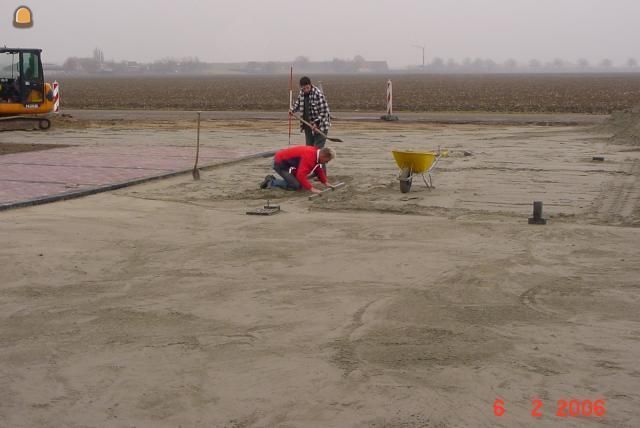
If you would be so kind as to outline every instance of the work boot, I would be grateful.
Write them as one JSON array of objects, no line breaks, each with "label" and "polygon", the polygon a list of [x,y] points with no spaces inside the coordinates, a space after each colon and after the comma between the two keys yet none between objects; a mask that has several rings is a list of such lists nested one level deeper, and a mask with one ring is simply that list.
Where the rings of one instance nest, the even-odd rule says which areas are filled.
[{"label": "work boot", "polygon": [[271,187],[271,184],[274,179],[275,181],[275,177],[272,175],[267,175],[263,181],[260,186],[261,189],[265,189]]}]

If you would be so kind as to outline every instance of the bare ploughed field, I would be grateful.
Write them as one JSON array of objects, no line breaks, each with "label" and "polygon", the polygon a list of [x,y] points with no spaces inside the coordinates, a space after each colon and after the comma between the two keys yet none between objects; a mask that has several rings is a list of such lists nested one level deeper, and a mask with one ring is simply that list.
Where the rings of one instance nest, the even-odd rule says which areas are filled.
[{"label": "bare ploughed field", "polygon": [[[189,175],[70,201],[0,213],[3,241],[0,256],[0,427],[455,427],[570,426],[638,427],[640,420],[640,150],[632,128],[618,129],[618,122],[602,126],[546,126],[495,124],[382,123],[340,120],[331,128],[339,158],[328,166],[331,180],[347,182],[347,187],[312,202],[303,194],[257,188],[269,169],[269,158],[202,171],[198,183]],[[246,145],[260,151],[287,145],[285,120],[206,120],[202,123],[204,146]],[[410,193],[400,194],[391,149],[433,150],[440,146],[450,151],[435,171],[432,191],[416,180]],[[166,133],[175,126],[184,134],[191,122],[158,122],[101,120],[98,112],[90,121],[62,120],[60,134],[99,140],[102,132],[118,135],[134,128],[137,136],[163,128],[162,144],[172,144]],[[263,206],[268,199],[283,211],[271,217],[247,216],[246,210]],[[545,226],[527,225],[534,200],[544,201]],[[562,401],[578,400],[581,409],[562,418]],[[503,416],[494,415],[496,399],[507,409]],[[595,417],[595,405],[606,413]]]},{"label": "bare ploughed field", "polygon": [[[394,108],[403,111],[561,112],[568,113],[608,113],[633,107],[640,98],[640,73],[598,74],[456,75],[328,75],[311,76],[313,81],[322,86],[333,110],[385,112],[386,106],[386,82],[389,77],[393,80]],[[221,75],[223,76],[164,77],[152,76],[87,78],[75,77],[60,77],[62,108],[83,109],[167,109],[190,110],[258,110],[286,111],[288,104],[288,76],[263,76]]]}]

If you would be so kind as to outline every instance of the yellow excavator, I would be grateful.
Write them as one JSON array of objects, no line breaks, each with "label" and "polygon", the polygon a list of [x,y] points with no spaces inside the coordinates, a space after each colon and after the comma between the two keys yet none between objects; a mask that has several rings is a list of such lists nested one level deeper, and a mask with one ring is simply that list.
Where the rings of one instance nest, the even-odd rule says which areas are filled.
[{"label": "yellow excavator", "polygon": [[3,123],[16,121],[37,124],[40,129],[48,129],[51,125],[50,121],[46,116],[57,108],[52,85],[44,81],[43,68],[41,58],[42,49],[29,49],[0,47],[0,129]]}]

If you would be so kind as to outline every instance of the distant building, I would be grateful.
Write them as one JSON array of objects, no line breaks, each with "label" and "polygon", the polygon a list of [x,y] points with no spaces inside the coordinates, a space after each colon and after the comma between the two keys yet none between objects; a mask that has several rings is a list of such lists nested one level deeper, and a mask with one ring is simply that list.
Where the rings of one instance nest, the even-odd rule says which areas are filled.
[{"label": "distant building", "polygon": [[248,73],[265,74],[285,74],[289,72],[292,65],[297,74],[320,74],[343,73],[381,73],[388,72],[389,68],[386,61],[368,61],[364,60],[356,61],[335,59],[331,61],[316,61],[300,60],[296,61],[292,64],[288,62],[258,62],[254,61],[247,63],[243,71]]},{"label": "distant building", "polygon": [[389,68],[386,61],[367,61],[356,71],[360,72],[383,73],[388,72]]}]

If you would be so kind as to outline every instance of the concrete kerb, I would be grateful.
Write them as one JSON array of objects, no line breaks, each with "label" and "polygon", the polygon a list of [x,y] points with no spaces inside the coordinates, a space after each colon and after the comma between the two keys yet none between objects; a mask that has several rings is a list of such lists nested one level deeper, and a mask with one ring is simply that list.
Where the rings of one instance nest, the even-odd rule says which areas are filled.
[{"label": "concrete kerb", "polygon": [[[185,174],[189,174],[193,172],[193,167],[187,169],[163,174],[144,177],[123,182],[109,184],[89,189],[77,190],[22,201],[0,204],[0,211],[38,205],[82,197],[104,192],[111,191],[156,180],[169,178]],[[211,163],[198,168],[200,170],[211,169],[230,165],[254,159],[272,157],[276,151],[267,151],[226,161]]]}]

